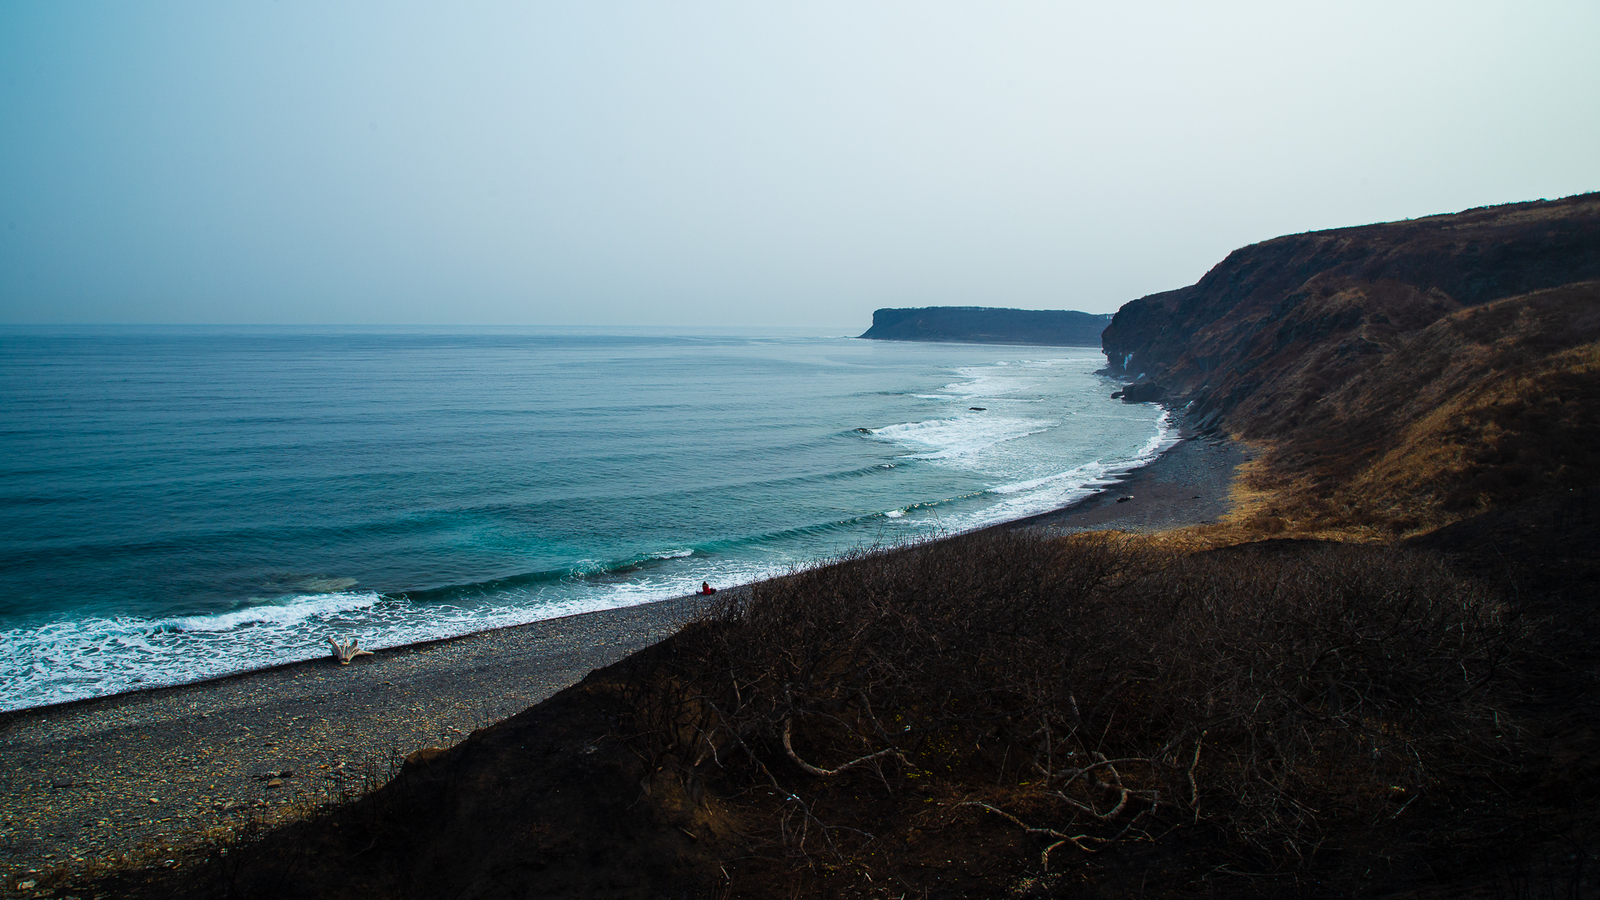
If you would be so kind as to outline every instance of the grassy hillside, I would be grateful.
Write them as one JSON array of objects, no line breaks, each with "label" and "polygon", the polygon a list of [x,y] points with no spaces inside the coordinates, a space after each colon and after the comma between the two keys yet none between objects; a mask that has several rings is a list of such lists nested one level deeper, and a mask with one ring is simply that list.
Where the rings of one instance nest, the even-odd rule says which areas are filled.
[{"label": "grassy hillside", "polygon": [[1279,238],[1236,251],[1193,286],[1131,302],[1118,312],[1103,342],[1113,369],[1158,383],[1199,425],[1257,442],[1267,451],[1248,480],[1254,495],[1243,522],[1246,531],[1375,537],[1424,531],[1537,494],[1590,487],[1594,471],[1595,347],[1600,335],[1600,193],[1474,210],[1457,214]]},{"label": "grassy hillside", "polygon": [[1300,528],[1371,526],[1406,533],[1423,531],[1542,495],[1600,487],[1600,283],[1591,281],[1500,300],[1442,317],[1321,398],[1293,431],[1277,437],[1256,484],[1283,492],[1276,506]]}]

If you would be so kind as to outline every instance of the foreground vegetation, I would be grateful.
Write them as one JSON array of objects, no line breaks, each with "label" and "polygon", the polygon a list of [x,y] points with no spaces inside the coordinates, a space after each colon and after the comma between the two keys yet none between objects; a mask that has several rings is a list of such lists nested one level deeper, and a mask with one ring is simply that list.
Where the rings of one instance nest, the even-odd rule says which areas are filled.
[{"label": "foreground vegetation", "polygon": [[1552,651],[1549,614],[1495,582],[1460,574],[1438,551],[1280,540],[1195,552],[1162,540],[1104,534],[1063,537],[999,530],[913,547],[870,552],[755,586],[668,640],[449,750],[417,755],[382,789],[266,835],[205,851],[180,870],[121,873],[92,887],[124,895],[261,897],[610,896],[758,897],[1353,896],[1473,885],[1486,897],[1557,896],[1594,887],[1581,868],[1591,847],[1593,774],[1551,773],[1551,671],[1571,673],[1571,657]]},{"label": "foreground vegetation", "polygon": [[1487,810],[1474,793],[1521,766],[1520,736],[1511,711],[1526,624],[1493,588],[1452,574],[1432,557],[1379,546],[1257,547],[1183,556],[1136,539],[991,533],[895,552],[869,554],[763,585],[629,666],[625,740],[660,780],[668,776],[699,801],[682,826],[720,836],[735,864],[728,875],[733,893],[757,896],[927,893],[978,896],[1045,891],[1117,868],[1137,867],[1145,889],[1190,890],[1206,872],[1250,872],[1278,887],[1330,879],[1392,879],[1442,855],[1485,849],[1462,842]]}]

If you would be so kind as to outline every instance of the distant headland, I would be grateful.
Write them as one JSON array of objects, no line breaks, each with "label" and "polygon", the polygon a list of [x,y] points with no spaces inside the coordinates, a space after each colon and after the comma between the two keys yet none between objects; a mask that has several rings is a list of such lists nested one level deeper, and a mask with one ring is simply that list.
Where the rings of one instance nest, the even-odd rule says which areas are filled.
[{"label": "distant headland", "polygon": [[1030,310],[964,306],[960,307],[885,308],[874,311],[872,326],[859,338],[904,341],[1037,344],[1057,346],[1101,346],[1101,334],[1111,321],[1112,315],[1063,310]]}]

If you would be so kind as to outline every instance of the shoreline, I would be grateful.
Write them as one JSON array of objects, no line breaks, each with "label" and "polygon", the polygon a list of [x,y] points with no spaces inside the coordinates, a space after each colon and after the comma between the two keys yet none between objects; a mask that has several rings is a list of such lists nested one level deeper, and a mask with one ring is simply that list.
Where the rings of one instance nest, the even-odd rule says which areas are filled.
[{"label": "shoreline", "polygon": [[[0,713],[0,792],[9,798],[0,830],[0,872],[28,877],[31,870],[124,859],[133,851],[162,853],[199,835],[257,820],[269,824],[294,816],[298,808],[338,797],[342,784],[385,775],[394,761],[420,749],[453,745],[471,732],[536,704],[586,676],[672,634],[706,608],[704,599],[691,595],[389,648],[341,667],[330,656],[210,679]],[[987,527],[1013,529],[1154,531],[1215,520],[1225,513],[1234,471],[1249,455],[1233,442],[1194,436],[1180,425],[1179,440],[1148,464],[1125,473],[1116,483],[1061,509]]]},{"label": "shoreline", "polygon": [[[1233,448],[1232,467],[1247,459],[1241,446],[1222,438],[1208,438],[1194,434],[1179,413],[1173,411],[1175,440],[1146,464],[1124,471],[1104,488],[1056,509],[977,527],[974,532],[1042,526],[1066,532],[1114,527],[1134,531],[1160,530],[1213,520],[1227,512],[1227,485],[1218,497],[1205,497],[1208,502],[1187,508],[1181,491],[1170,490],[1179,479],[1196,480],[1195,464],[1187,459],[1201,449],[1187,446],[1196,441],[1206,441],[1212,449],[1207,458],[1222,456],[1215,448]],[[320,656],[205,677],[194,681],[162,684],[20,708],[0,710],[0,740],[13,717],[66,710],[120,698],[180,690],[306,666],[320,666],[332,660],[331,653]],[[698,598],[693,594],[663,598],[629,606],[600,609],[401,644],[373,651],[385,655],[409,652],[494,633],[536,627],[546,623],[594,616],[601,617],[664,604],[683,604]],[[1143,500],[1135,506],[1119,506],[1119,498]],[[720,590],[739,590],[751,586],[739,583]],[[1135,498],[1132,493],[1137,486],[1145,496]]]}]

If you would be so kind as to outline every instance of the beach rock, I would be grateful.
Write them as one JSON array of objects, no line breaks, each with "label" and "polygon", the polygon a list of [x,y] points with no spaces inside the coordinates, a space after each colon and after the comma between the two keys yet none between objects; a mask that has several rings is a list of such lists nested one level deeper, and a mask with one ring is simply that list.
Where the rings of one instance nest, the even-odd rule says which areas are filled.
[{"label": "beach rock", "polygon": [[282,786],[283,782],[280,778],[273,778],[267,781],[266,786],[268,788],[277,788]]},{"label": "beach rock", "polygon": [[1153,382],[1142,382],[1131,385],[1112,395],[1114,398],[1119,397],[1124,403],[1138,403],[1158,401],[1164,398],[1166,394],[1165,388]]}]

